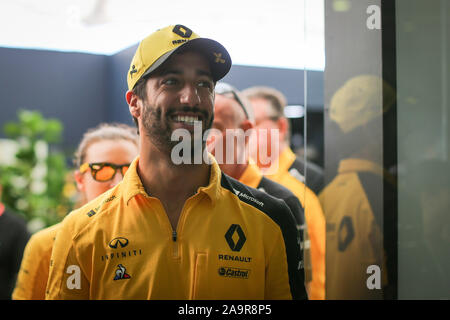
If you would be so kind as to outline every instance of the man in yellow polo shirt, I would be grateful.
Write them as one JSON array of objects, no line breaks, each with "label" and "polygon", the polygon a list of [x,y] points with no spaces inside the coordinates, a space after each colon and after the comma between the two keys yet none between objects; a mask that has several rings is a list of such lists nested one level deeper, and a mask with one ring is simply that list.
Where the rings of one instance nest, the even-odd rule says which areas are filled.
[{"label": "man in yellow polo shirt", "polygon": [[[56,238],[53,250],[46,299],[306,299],[297,230],[292,213],[283,201],[246,186],[222,173],[216,161],[204,151],[203,132],[212,125],[215,83],[227,73],[231,66],[231,59],[225,48],[214,40],[201,38],[186,26],[176,25],[157,30],[141,42],[130,65],[126,98],[130,112],[138,126],[140,134],[140,154],[131,165],[122,182],[112,189],[66,217]],[[183,142],[171,138],[178,135],[183,136]],[[197,161],[199,142],[201,162]]]},{"label": "man in yellow polo shirt", "polygon": [[[302,182],[299,172],[295,155],[289,147],[289,123],[284,114],[284,108],[286,104],[286,99],[282,93],[272,88],[264,87],[252,87],[242,91],[243,96],[250,100],[255,116],[255,128],[258,139],[252,143],[254,150],[250,152],[258,165],[266,177],[286,187],[296,195],[304,208],[306,224],[305,241],[305,264],[306,280],[309,284],[309,298],[315,300],[321,300],[325,298],[325,245],[326,229],[325,220],[321,205],[316,194]],[[270,130],[275,130],[279,135],[272,135]],[[259,137],[265,138],[266,142],[261,141]],[[308,177],[308,170],[305,175]],[[274,147],[275,143],[279,145]]]}]

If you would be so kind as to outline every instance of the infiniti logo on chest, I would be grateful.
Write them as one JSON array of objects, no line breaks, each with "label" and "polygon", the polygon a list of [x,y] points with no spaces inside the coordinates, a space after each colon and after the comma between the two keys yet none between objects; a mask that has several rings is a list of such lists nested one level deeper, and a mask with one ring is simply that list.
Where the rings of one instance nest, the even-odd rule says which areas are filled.
[{"label": "infiniti logo on chest", "polygon": [[127,238],[121,237],[117,237],[110,241],[108,245],[111,248],[116,249],[120,247],[121,248],[123,248],[127,246],[129,242]]}]

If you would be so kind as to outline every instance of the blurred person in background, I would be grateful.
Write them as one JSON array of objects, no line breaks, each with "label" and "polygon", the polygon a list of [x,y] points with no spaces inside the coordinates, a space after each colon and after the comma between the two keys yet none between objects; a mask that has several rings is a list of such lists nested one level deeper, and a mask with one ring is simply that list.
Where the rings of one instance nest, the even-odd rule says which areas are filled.
[{"label": "blurred person in background", "polygon": [[[315,193],[317,194],[323,189],[324,178],[323,169],[319,166],[311,162],[305,162],[303,158],[296,155],[290,147],[291,143],[290,124],[288,119],[284,113],[284,109],[287,105],[287,100],[283,93],[271,87],[255,86],[246,89],[242,91],[243,95],[250,100],[254,110],[256,127],[258,129],[278,129],[280,133],[280,141],[279,154],[275,154],[273,158],[279,158],[279,164],[286,166],[285,170],[287,170]],[[267,145],[267,150],[264,150],[264,145],[259,143],[255,145],[250,155],[257,161],[259,167],[266,170],[269,164],[265,163],[264,155],[271,156],[270,151],[270,144]]]},{"label": "blurred person in background", "polygon": [[[321,300],[325,298],[325,245],[326,229],[324,215],[318,197],[307,185],[308,183],[319,191],[323,182],[323,176],[322,171],[303,163],[293,152],[290,148],[290,133],[289,122],[284,113],[284,108],[287,103],[283,94],[276,89],[258,86],[245,89],[241,92],[251,103],[255,118],[256,139],[251,144],[250,154],[266,177],[286,187],[294,193],[300,201],[304,209],[306,224],[306,231],[304,231],[305,242],[305,275],[310,300]],[[272,147],[272,141],[271,130],[277,130],[278,134],[278,147]],[[267,136],[266,142],[260,140]],[[306,166],[306,183],[305,180],[305,164]]]},{"label": "blurred person in background", "polygon": [[[0,300],[7,300],[11,299],[11,296],[19,269],[25,246],[30,237],[29,233],[26,226],[26,221],[18,215],[8,211],[5,207],[3,203],[0,202]],[[2,188],[0,184],[0,198],[1,200]]]},{"label": "blurred person in background", "polygon": [[[101,124],[96,127],[87,131],[84,135],[75,154],[74,164],[76,169],[74,175],[78,191],[81,197],[80,204],[84,205],[101,194],[113,187],[121,181],[129,166],[138,153],[138,138],[136,129],[123,124]],[[44,300],[53,243],[60,224],[59,223],[48,228],[41,230],[33,235],[26,246],[17,282],[12,296],[13,300]]]},{"label": "blurred person in background", "polygon": [[[218,131],[208,137],[208,149],[216,158],[222,171],[233,178],[253,188],[259,189],[277,198],[284,200],[291,210],[297,223],[297,228],[302,242],[303,236],[304,212],[298,199],[290,190],[277,183],[270,180],[264,176],[256,164],[249,157],[248,152],[249,132],[253,129],[254,121],[253,111],[247,100],[242,97],[239,91],[232,86],[223,82],[219,82],[215,88],[215,92],[214,119],[212,128]],[[231,157],[231,161],[224,161]],[[220,142],[213,140],[217,138]]]}]

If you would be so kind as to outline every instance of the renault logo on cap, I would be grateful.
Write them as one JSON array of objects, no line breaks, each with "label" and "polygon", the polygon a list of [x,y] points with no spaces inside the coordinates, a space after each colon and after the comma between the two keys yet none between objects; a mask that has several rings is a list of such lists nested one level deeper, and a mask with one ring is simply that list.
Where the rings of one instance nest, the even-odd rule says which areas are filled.
[{"label": "renault logo on cap", "polygon": [[123,237],[117,237],[110,241],[109,244],[108,244],[110,248],[117,249],[120,245],[120,248],[123,248],[127,246],[129,242],[128,239],[127,239]]},{"label": "renault logo on cap", "polygon": [[180,37],[187,38],[191,37],[192,33],[193,33],[191,29],[182,25],[176,25],[172,30],[172,32],[180,36]]},{"label": "renault logo on cap", "polygon": [[[245,235],[240,225],[236,224],[232,224],[228,230],[225,235],[225,238],[229,246],[232,251],[240,251],[245,243],[246,239]],[[237,234],[238,238],[236,242],[234,241],[233,237],[237,238],[236,237],[235,234]]]}]

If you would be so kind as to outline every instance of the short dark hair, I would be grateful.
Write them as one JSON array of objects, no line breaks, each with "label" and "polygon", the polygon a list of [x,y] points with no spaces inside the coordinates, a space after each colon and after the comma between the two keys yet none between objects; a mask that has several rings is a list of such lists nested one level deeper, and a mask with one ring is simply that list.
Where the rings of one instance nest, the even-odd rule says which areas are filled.
[{"label": "short dark hair", "polygon": [[[132,91],[133,91],[133,93],[141,99],[145,101],[146,97],[146,84],[148,77],[149,76],[146,76],[141,78],[136,82],[135,86]],[[134,116],[132,117],[137,129],[137,133],[139,134],[139,130],[138,121]]]}]

